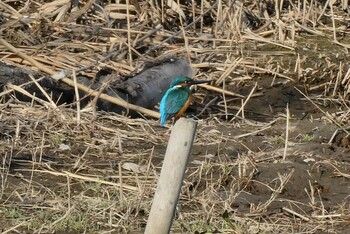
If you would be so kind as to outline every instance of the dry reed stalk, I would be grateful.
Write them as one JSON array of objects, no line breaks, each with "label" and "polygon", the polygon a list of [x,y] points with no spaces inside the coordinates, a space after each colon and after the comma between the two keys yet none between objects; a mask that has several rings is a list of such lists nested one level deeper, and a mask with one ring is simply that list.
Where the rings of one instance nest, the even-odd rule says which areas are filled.
[{"label": "dry reed stalk", "polygon": [[288,49],[289,50],[293,50],[291,51],[295,50],[295,48],[282,44],[274,42],[274,41],[263,38],[253,34],[252,32],[252,34],[244,35],[242,37],[243,39],[256,41],[266,43],[277,46]]},{"label": "dry reed stalk", "polygon": [[247,65],[245,65],[245,67],[250,68],[261,71],[273,74],[273,75],[277,75],[279,77],[284,78],[288,80],[293,82],[295,81],[294,79],[290,77],[274,71],[272,70],[267,69],[255,66]]},{"label": "dry reed stalk", "polygon": [[52,223],[51,222],[51,227],[55,226],[57,224],[65,219],[70,215],[74,208],[74,206],[72,206],[72,208],[71,206],[69,210],[68,208],[64,215],[56,220]]},{"label": "dry reed stalk", "polygon": [[23,221],[18,224],[6,230],[2,231],[2,234],[12,233],[14,232],[18,232],[17,230],[19,227],[28,225],[28,221]]},{"label": "dry reed stalk", "polygon": [[[226,97],[224,93],[221,95],[223,96],[224,108],[225,119],[228,120],[228,111]],[[225,90],[225,83],[223,83],[223,89],[221,90]]]},{"label": "dry reed stalk", "polygon": [[270,126],[272,125],[268,125],[268,126],[262,128],[248,133],[237,135],[232,138],[237,139],[238,139],[252,135],[254,135],[258,133],[266,130],[272,127]]},{"label": "dry reed stalk", "polygon": [[301,65],[300,55],[298,52],[297,58],[295,64],[294,72],[296,72],[298,76],[298,80],[300,80],[302,72]]},{"label": "dry reed stalk", "polygon": [[333,1],[331,1],[330,0],[329,5],[331,11],[332,21],[333,34],[333,38],[334,42],[335,42],[339,41],[337,40],[336,31],[335,21],[334,17],[333,6]]},{"label": "dry reed stalk", "polygon": [[212,91],[226,95],[239,97],[243,98],[244,96],[241,95],[224,89],[219,88],[214,86],[204,84],[200,84],[197,86],[199,86],[206,89],[210,91]]},{"label": "dry reed stalk", "polygon": [[72,206],[71,203],[71,187],[70,178],[71,177],[67,176],[67,198],[68,210],[70,210]]},{"label": "dry reed stalk", "polygon": [[57,109],[57,105],[55,104],[47,93],[42,87],[35,79],[32,75],[29,75],[30,78],[33,82],[39,89],[44,95],[54,109]]},{"label": "dry reed stalk", "polygon": [[229,68],[225,70],[223,74],[217,79],[215,83],[216,85],[217,86],[221,84],[230,73],[232,73],[235,68],[240,64],[243,59],[244,58],[236,58],[232,63]]},{"label": "dry reed stalk", "polygon": [[189,24],[184,28],[183,29],[178,31],[171,36],[166,39],[162,41],[161,42],[161,43],[154,46],[147,50],[144,54],[147,54],[154,50],[158,49],[161,46],[165,43],[166,43],[177,36],[183,33],[183,32],[181,31],[186,30],[196,23],[206,14],[214,9],[215,6],[216,8],[217,3],[217,2],[213,5],[202,14],[198,16],[197,16],[196,20]]},{"label": "dry reed stalk", "polygon": [[285,211],[297,217],[298,217],[307,222],[311,221],[310,220],[309,218],[305,216],[290,209],[286,207],[281,208],[284,210],[282,211]]},{"label": "dry reed stalk", "polygon": [[339,70],[336,77],[336,81],[334,85],[332,97],[335,97],[339,87],[341,77],[343,77],[342,72],[343,65],[341,61],[339,65]]},{"label": "dry reed stalk", "polygon": [[127,37],[128,41],[129,61],[130,66],[132,66],[133,62],[132,59],[131,40],[131,36],[130,29],[131,31],[130,23],[130,19],[129,4],[129,0],[126,0],[126,4],[127,8],[126,10],[127,18],[126,16],[127,20]]},{"label": "dry reed stalk", "polygon": [[[257,81],[254,86],[251,90],[248,96],[241,106],[240,108],[235,115],[237,116],[242,112],[243,112],[245,106],[248,102],[252,96],[255,91],[255,88],[256,90],[258,83],[257,85]],[[234,118],[229,122],[231,122],[236,118]]]},{"label": "dry reed stalk", "polygon": [[290,116],[289,105],[287,102],[286,111],[286,122],[285,139],[285,143],[283,155],[283,160],[286,160],[288,146],[289,138],[289,126]]},{"label": "dry reed stalk", "polygon": [[[191,55],[189,45],[189,41],[187,37],[186,32],[184,29],[185,26],[184,25],[183,18],[185,18],[185,16],[182,11],[181,12],[182,14],[179,13],[179,19],[182,31],[182,35],[184,42],[184,46],[187,53],[187,59],[191,65]],[[180,6],[180,4],[179,0],[177,0],[177,5]],[[183,17],[181,17],[182,15],[183,14]],[[180,7],[179,9],[181,9]]]},{"label": "dry reed stalk", "polygon": [[[97,177],[84,176],[72,173],[66,171],[60,172],[45,170],[29,170],[29,172],[35,172],[49,174],[56,176],[60,176],[67,177],[67,176],[74,179],[103,184],[112,186],[121,187],[121,186],[125,189],[131,191],[139,191],[139,187],[138,189],[137,187],[124,184],[115,183],[107,181],[100,179]],[[23,170],[21,171],[25,171],[27,170]]]},{"label": "dry reed stalk", "polygon": [[301,94],[310,102],[321,112],[324,114],[325,118],[326,118],[331,122],[337,126],[341,129],[348,134],[350,133],[339,123],[338,122],[338,121],[331,117],[329,113],[327,113],[324,111],[313,101],[306,95],[300,90],[298,88],[294,87],[297,91]]},{"label": "dry reed stalk", "polygon": [[321,36],[325,36],[325,34],[319,31],[313,30],[314,29],[309,29],[309,28],[305,26],[300,24],[296,21],[295,20],[294,25],[297,27],[311,34]]},{"label": "dry reed stalk", "polygon": [[81,120],[80,115],[81,115],[80,100],[79,91],[77,85],[78,82],[77,82],[75,70],[74,71],[73,69],[72,74],[74,85],[74,89],[76,98],[77,114],[77,123],[79,126],[80,122],[80,118]]},{"label": "dry reed stalk", "polygon": [[282,175],[278,174],[280,182],[280,183],[277,188],[272,188],[267,185],[266,186],[270,188],[272,192],[271,196],[270,196],[269,200],[262,204],[260,204],[251,212],[258,214],[265,211],[269,205],[273,202],[282,191],[294,173],[295,169],[294,168],[287,174]]},{"label": "dry reed stalk", "polygon": [[124,200],[124,194],[122,185],[123,185],[122,169],[122,167],[121,163],[118,163],[118,172],[119,178],[118,176],[119,182],[119,183],[121,186],[119,188],[120,204],[120,206],[123,206]]},{"label": "dry reed stalk", "polygon": [[48,107],[54,108],[54,109],[58,107],[56,105],[52,106],[50,102],[48,102],[36,97],[27,91],[20,87],[15,85],[9,84],[8,84],[5,86],[13,91],[16,91],[26,96],[31,98],[31,99],[36,101],[41,104],[48,109],[50,108]]}]

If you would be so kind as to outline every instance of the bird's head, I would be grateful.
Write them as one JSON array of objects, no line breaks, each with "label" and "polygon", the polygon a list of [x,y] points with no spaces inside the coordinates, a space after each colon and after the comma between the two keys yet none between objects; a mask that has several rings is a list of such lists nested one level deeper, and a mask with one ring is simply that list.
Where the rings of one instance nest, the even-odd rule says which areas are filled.
[{"label": "bird's head", "polygon": [[190,78],[189,77],[181,76],[182,77],[178,77],[173,80],[170,87],[173,88],[177,88],[188,87],[188,88],[193,85],[207,83],[211,82],[209,80],[205,80],[197,81]]}]

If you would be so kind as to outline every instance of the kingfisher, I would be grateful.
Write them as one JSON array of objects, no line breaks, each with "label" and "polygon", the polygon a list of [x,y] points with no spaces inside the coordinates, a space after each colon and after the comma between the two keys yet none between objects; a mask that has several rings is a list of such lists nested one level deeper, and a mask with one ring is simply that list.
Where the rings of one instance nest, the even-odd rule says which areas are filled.
[{"label": "kingfisher", "polygon": [[193,85],[211,82],[207,80],[197,81],[193,80],[188,77],[182,76],[174,79],[171,84],[169,88],[163,97],[160,103],[160,116],[161,114],[160,122],[160,126],[164,126],[167,120],[175,115],[175,121],[184,115],[185,111],[189,106],[191,102],[192,97],[192,93],[191,86]]}]

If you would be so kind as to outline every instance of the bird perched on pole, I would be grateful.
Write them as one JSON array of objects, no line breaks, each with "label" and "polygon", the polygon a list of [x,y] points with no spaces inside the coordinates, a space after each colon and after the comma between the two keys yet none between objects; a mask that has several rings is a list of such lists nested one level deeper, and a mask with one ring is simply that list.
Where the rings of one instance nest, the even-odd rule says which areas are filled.
[{"label": "bird perched on pole", "polygon": [[171,84],[169,88],[163,97],[160,103],[160,116],[161,114],[160,122],[160,126],[164,126],[167,120],[175,115],[175,121],[184,115],[185,111],[189,106],[191,102],[192,96],[192,92],[190,88],[193,85],[211,82],[207,80],[203,81],[195,81],[188,77],[182,76],[174,79]]}]

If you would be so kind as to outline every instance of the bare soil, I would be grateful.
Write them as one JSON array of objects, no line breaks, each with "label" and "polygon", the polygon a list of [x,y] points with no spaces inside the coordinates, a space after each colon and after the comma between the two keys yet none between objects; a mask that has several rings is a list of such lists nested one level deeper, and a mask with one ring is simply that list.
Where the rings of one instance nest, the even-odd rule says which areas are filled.
[{"label": "bare soil", "polygon": [[[188,168],[174,224],[174,232],[234,232],[238,229],[240,233],[290,233],[295,232],[318,233],[345,233],[350,227],[347,213],[349,209],[349,146],[329,142],[337,128],[297,92],[291,84],[263,87],[267,77],[263,77],[257,83],[263,92],[250,100],[246,107],[246,118],[218,122],[214,119],[208,118],[199,122],[197,136]],[[21,230],[35,230],[41,227],[45,230],[97,231],[114,229],[117,233],[124,229],[141,233],[145,225],[155,187],[165,151],[169,132],[167,128],[158,127],[157,121],[139,119],[134,120],[108,113],[99,113],[96,119],[90,122],[91,114],[83,114],[81,124],[77,125],[74,119],[75,113],[67,109],[47,112],[38,106],[34,107],[11,105],[3,109],[2,142],[12,142],[3,145],[2,194],[3,203],[1,225],[4,231],[14,225],[22,225]],[[286,103],[289,103],[290,118],[288,143],[285,148],[286,120]],[[117,186],[121,182],[126,185],[132,186],[133,190]],[[70,149],[62,150],[60,145],[67,145]],[[330,105],[324,110],[334,110],[334,106]],[[286,160],[281,159],[286,151]],[[100,181],[93,181],[97,176]],[[122,225],[114,224],[121,221]]]},{"label": "bare soil", "polygon": [[[119,75],[128,75],[146,62],[170,55],[188,59],[193,69],[195,79],[211,79],[216,90],[199,88],[186,117],[198,119],[197,133],[171,231],[179,233],[350,233],[350,186],[349,89],[349,34],[347,1],[283,1],[276,13],[275,1],[182,1],[177,9],[176,1],[164,1],[175,5],[168,6],[152,1],[39,1],[3,1],[0,5],[0,60],[8,65],[47,73],[67,71],[68,78],[73,80],[72,70],[94,81],[98,72],[108,69]],[[159,126],[158,120],[145,116],[132,118],[110,112],[96,111],[93,107],[79,110],[76,105],[55,105],[48,97],[38,100],[36,94],[28,94],[20,84],[11,85],[11,78],[0,81],[1,90],[0,97],[0,231],[6,233],[143,233],[145,228],[171,129],[170,121],[166,128]],[[28,97],[25,103],[16,93]]]}]

